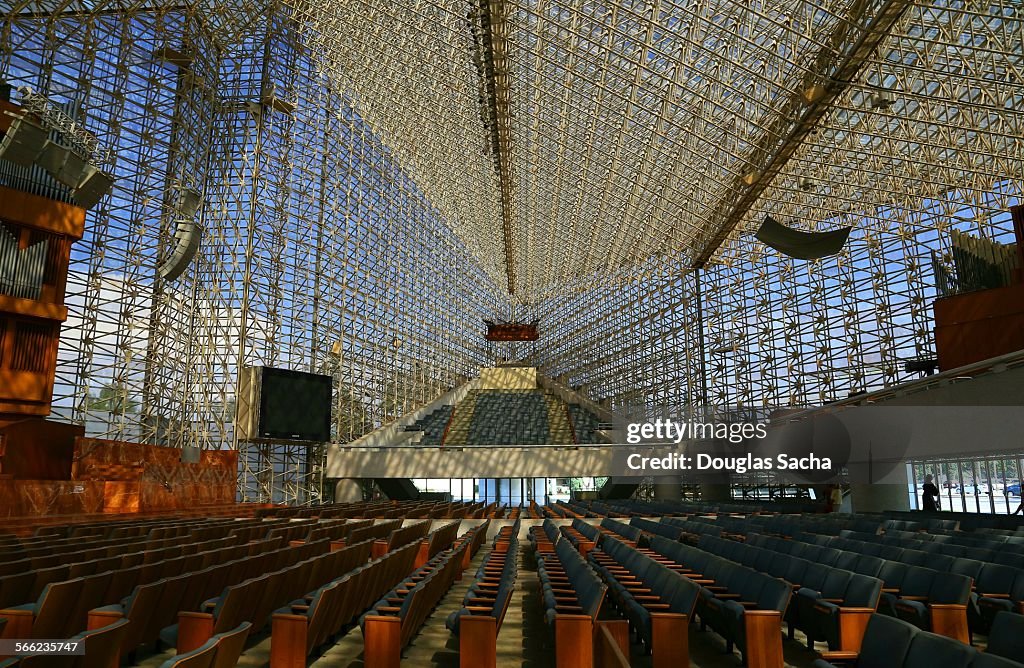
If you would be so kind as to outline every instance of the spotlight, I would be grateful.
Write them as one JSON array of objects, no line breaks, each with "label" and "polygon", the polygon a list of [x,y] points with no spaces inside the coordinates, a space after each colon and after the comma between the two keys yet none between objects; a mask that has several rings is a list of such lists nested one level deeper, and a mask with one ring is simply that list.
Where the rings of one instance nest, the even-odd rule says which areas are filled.
[{"label": "spotlight", "polygon": [[869,102],[871,109],[876,110],[885,110],[895,104],[895,99],[889,90],[883,90],[870,95]]}]

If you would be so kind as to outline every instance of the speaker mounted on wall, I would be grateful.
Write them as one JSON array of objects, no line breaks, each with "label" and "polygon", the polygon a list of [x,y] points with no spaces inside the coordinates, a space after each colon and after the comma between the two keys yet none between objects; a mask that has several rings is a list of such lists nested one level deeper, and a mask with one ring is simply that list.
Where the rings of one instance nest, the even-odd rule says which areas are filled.
[{"label": "speaker mounted on wall", "polygon": [[174,247],[171,254],[158,268],[159,273],[164,280],[171,281],[176,280],[188,267],[194,258],[200,246],[203,233],[203,228],[196,222],[189,220],[177,220],[174,238]]},{"label": "speaker mounted on wall", "polygon": [[0,158],[10,161],[22,167],[29,167],[33,165],[47,146],[49,133],[46,129],[23,116],[18,116],[13,119],[7,132],[0,140]]},{"label": "speaker mounted on wall", "polygon": [[239,373],[236,401],[235,432],[240,441],[286,441],[316,443],[330,442],[332,387],[332,376],[267,367],[243,367]]}]

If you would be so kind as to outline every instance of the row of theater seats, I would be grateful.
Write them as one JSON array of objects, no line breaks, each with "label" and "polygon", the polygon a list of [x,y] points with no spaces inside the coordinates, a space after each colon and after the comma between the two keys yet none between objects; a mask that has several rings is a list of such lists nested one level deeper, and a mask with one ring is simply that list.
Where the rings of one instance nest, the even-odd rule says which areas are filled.
[{"label": "row of theater seats", "polygon": [[634,544],[643,533],[641,529],[606,517],[599,525],[593,525],[580,519],[574,519],[570,526],[560,528],[560,532],[584,557],[594,547],[599,544],[603,535],[609,535]]},{"label": "row of theater seats", "polygon": [[[819,537],[810,537],[818,548],[839,549],[845,552],[875,556],[886,561],[886,568],[880,575],[886,582],[887,593],[883,596],[884,610],[893,614],[893,595],[897,590],[902,597],[901,608],[906,613],[911,607],[916,609],[915,616],[922,617],[927,612],[920,609],[922,601],[928,602],[929,590],[933,587],[943,588],[946,600],[966,588],[969,594],[958,593],[956,601],[944,600],[944,603],[963,605],[966,609],[966,624],[958,624],[957,636],[965,641],[975,633],[986,633],[996,610],[1003,609],[1024,612],[1024,569],[973,559],[953,557],[916,549],[836,537]],[[806,551],[804,542],[754,537],[754,541],[777,550]],[[916,547],[926,543],[915,543]]]},{"label": "row of theater seats", "polygon": [[271,655],[271,668],[287,668],[306,665],[308,659],[327,644],[332,644],[381,596],[413,571],[418,546],[410,544],[369,561],[353,570],[336,577],[326,584],[274,612],[272,616]]},{"label": "row of theater seats", "polygon": [[1024,628],[1024,617],[1001,612],[996,621],[999,626],[999,637],[1018,639],[1013,647],[988,646],[984,652],[945,636],[924,631],[905,621],[879,614],[872,615],[869,620],[858,652],[839,652],[828,654],[814,663],[814,668],[838,668],[848,666],[859,668],[1020,668],[1022,664],[1012,659],[1020,658],[1023,648],[1020,642]]},{"label": "row of theater seats", "polygon": [[722,528],[706,522],[701,522],[680,518],[670,517],[672,518],[662,518],[661,522],[638,518],[632,518],[630,524],[646,532],[689,543],[694,544],[704,535],[718,537],[722,535]]},{"label": "row of theater seats", "polygon": [[545,622],[554,640],[556,668],[594,665],[594,641],[597,630],[597,621],[606,595],[607,587],[568,541],[559,539],[554,544],[553,552],[535,551],[538,575],[540,580]]},{"label": "row of theater seats", "polygon": [[[0,615],[14,620],[5,633],[6,637],[33,638],[68,637],[86,628],[90,611],[121,602],[131,595],[131,602],[144,606],[155,600],[163,606],[178,605],[183,601],[171,599],[176,595],[189,602],[188,590],[181,588],[186,581],[197,587],[201,574],[218,565],[226,566],[231,562],[229,578],[239,577],[240,572],[273,558],[296,557],[300,552],[278,551],[276,557],[262,554],[285,545],[285,537],[295,538],[293,532],[276,520],[254,526],[240,523],[228,537],[196,542],[191,536],[165,538],[139,545],[132,544],[132,552],[80,562],[96,549],[111,550],[126,549],[124,544],[89,547],[85,550],[55,555],[68,561],[60,565],[32,570],[0,578],[0,599],[5,605]],[[332,523],[320,529],[301,528],[304,534],[317,535],[321,552],[328,549],[327,542],[343,544],[350,531],[345,524]],[[174,585],[166,594],[160,594],[161,582]],[[127,637],[132,640],[141,621],[137,622]],[[215,576],[209,587],[220,585]],[[291,540],[292,545],[309,541]],[[253,564],[246,564],[250,558],[257,559]],[[151,635],[151,627],[145,633]]]},{"label": "row of theater seats", "polygon": [[784,617],[791,639],[798,628],[805,633],[809,648],[814,648],[814,642],[818,640],[826,642],[831,650],[841,650],[844,638],[842,629],[866,623],[866,616],[877,610],[884,582],[877,576],[880,565],[865,559],[845,561],[839,565],[832,559],[821,561],[805,559],[796,556],[724,539],[704,536],[698,545],[701,549],[727,558],[788,583],[796,594]]},{"label": "row of theater seats", "polygon": [[697,604],[700,588],[696,582],[680,575],[684,574],[681,567],[635,549],[626,543],[607,533],[600,541],[600,549],[588,550],[588,560],[607,586],[611,601],[627,620],[652,658],[655,668],[667,668],[671,666],[689,665],[688,628]]},{"label": "row of theater seats", "polygon": [[[265,625],[270,611],[332,574],[343,573],[364,564],[374,549],[397,547],[407,542],[412,565],[426,560],[451,543],[458,531],[458,522],[453,522],[424,537],[430,523],[415,523],[410,531],[392,527],[382,538],[371,538],[341,549],[354,533],[366,529],[365,522],[285,522],[270,519],[253,527],[245,521],[231,524],[232,536],[199,542],[188,542],[212,527],[192,526],[189,535],[162,539],[156,544],[177,541],[171,553],[167,547],[141,552],[144,564],[46,584],[35,603],[10,606],[0,613],[0,632],[4,638],[68,638],[89,626],[86,642],[99,646],[117,645],[116,657],[130,657],[140,645],[150,645],[159,637],[185,654],[206,644],[208,640],[246,624],[255,631]],[[167,531],[167,526],[152,529],[150,534]],[[79,553],[66,553],[71,560],[83,556]],[[99,632],[116,624],[109,634]],[[10,662],[34,660],[14,657]],[[76,568],[80,561],[61,568]],[[34,539],[17,543],[38,543]],[[115,548],[122,544],[101,546]]]},{"label": "row of theater seats", "polygon": [[[1006,611],[1024,612],[1024,608],[1003,594],[987,595],[984,588],[1000,580],[991,575],[979,581],[982,588],[972,592],[971,586],[975,579],[965,574],[941,572],[925,567],[823,546],[751,534],[745,543],[708,536],[701,536],[698,547],[707,552],[713,552],[788,581],[796,591],[795,604],[790,604],[785,615],[791,629],[800,628],[813,640],[824,640],[830,645],[826,656],[841,658],[852,653],[847,639],[849,631],[863,628],[876,609],[898,617],[923,631],[939,631],[963,649],[969,638],[966,610],[980,609],[977,618],[988,620],[983,627],[993,648],[1020,633],[1007,627],[1024,624],[1024,616]],[[679,552],[688,548],[653,534],[640,541],[664,552]],[[905,551],[901,555],[925,563],[929,553]],[[989,564],[990,572],[1006,574],[1004,566]],[[1005,655],[1019,658],[1022,647]],[[997,630],[994,619],[1003,618],[1003,628]],[[879,580],[884,580],[885,590],[880,592]]]},{"label": "row of theater seats", "polygon": [[916,532],[895,531],[879,535],[865,532],[841,531],[838,537],[866,542],[914,549],[951,557],[962,557],[1011,565],[1019,564],[1024,557],[1024,544],[1016,542],[1003,542],[1002,539],[1009,538],[1016,541],[1017,537],[997,537],[996,541],[989,537],[977,536],[935,535]]},{"label": "row of theater seats", "polygon": [[879,513],[859,513],[858,516],[878,518],[883,521],[904,521],[914,523],[909,528],[913,530],[937,528],[941,526],[947,528],[956,528],[965,532],[985,532],[993,530],[1001,532],[1017,533],[1024,532],[1024,517],[1011,515],[997,515],[981,513],[954,512],[947,510],[933,512],[915,511],[887,511]]},{"label": "row of theater seats", "polygon": [[93,612],[124,601],[138,608],[130,630],[126,635],[125,652],[130,654],[138,643],[154,640],[163,622],[170,623],[163,615],[198,605],[206,598],[217,594],[223,587],[264,572],[269,568],[279,568],[328,550],[327,541],[297,549],[279,547],[281,539],[271,539],[249,544],[203,551],[192,555],[47,584],[36,601],[0,609],[0,616],[8,619],[3,638],[45,639],[69,637],[87,628]]},{"label": "row of theater seats", "polygon": [[256,517],[336,519],[464,519],[479,519],[491,517],[501,508],[498,503],[452,501],[386,501],[351,502],[306,506],[280,506],[255,510]]},{"label": "row of theater seats", "polygon": [[[245,622],[251,623],[253,632],[260,632],[268,623],[272,612],[291,601],[296,592],[303,592],[318,588],[335,577],[336,573],[346,573],[367,562],[373,546],[372,541],[365,541],[337,551],[323,553],[282,568],[260,574],[224,588],[219,595],[205,600],[197,608],[179,604],[178,622],[160,630],[160,640],[180,653],[188,652],[202,645],[213,635],[225,632]],[[124,617],[130,619],[145,614],[145,609],[138,610],[137,600],[143,596],[144,588],[137,588],[131,597],[122,604],[99,609],[90,613],[90,626],[108,616]],[[184,590],[189,585],[182,581],[180,585]]]},{"label": "row of theater seats", "polygon": [[519,526],[517,522],[495,538],[494,546],[477,571],[459,610],[453,612],[446,618],[446,627],[459,638],[460,668],[495,668],[497,664],[497,637],[500,631],[517,581],[519,544],[518,536]]},{"label": "row of theater seats", "polygon": [[[714,586],[729,586],[718,582],[723,578],[708,561],[706,554],[715,553],[763,573],[786,580],[796,593],[795,602],[787,606],[785,616],[791,631],[799,627],[811,640],[818,639],[828,643],[830,652],[850,652],[849,643],[843,644],[852,629],[862,629],[881,602],[881,610],[898,615],[925,629],[938,629],[962,642],[967,641],[965,611],[972,598],[982,606],[991,601],[1001,602],[987,616],[1011,606],[1019,612],[1024,610],[1006,598],[985,596],[983,592],[971,592],[972,578],[963,574],[939,573],[929,568],[817,545],[751,534],[747,543],[701,535],[696,551],[678,543],[683,533],[664,529],[662,525],[672,526],[676,520],[667,517],[660,523],[634,517],[630,524],[645,533],[637,542],[642,552],[646,545],[657,554],[668,553],[675,564],[695,563],[702,566],[687,574],[688,566],[682,570],[686,575],[708,570],[716,576]],[[724,611],[735,606],[706,608],[701,604],[701,622],[725,631],[726,641],[738,626]],[[621,554],[623,542],[613,539],[610,533],[591,527],[586,532],[601,548],[590,553],[593,560],[609,559],[605,552],[616,551]],[[924,563],[930,555],[905,552],[909,559]],[[621,533],[620,522],[605,520],[600,524],[607,529],[616,527]],[[736,578],[736,569],[726,567],[726,576]],[[622,599],[620,590],[612,589],[612,600]],[[663,593],[656,587],[641,587],[657,594]],[[645,629],[633,622],[642,638]],[[562,527],[564,536],[570,528]]]},{"label": "row of theater seats", "polygon": [[727,651],[731,652],[734,645],[738,647],[750,668],[778,665],[782,657],[781,624],[789,604],[792,593],[791,586],[784,581],[701,549],[653,535],[648,548],[642,548],[648,555],[673,567],[680,574],[691,579],[701,587],[696,610],[702,628],[710,627],[726,641]]},{"label": "row of theater seats", "polygon": [[[767,568],[777,568],[778,560],[799,564],[805,575],[780,576],[815,590],[824,599],[835,598],[842,581],[841,573],[849,572],[878,579],[882,584],[881,595],[873,600],[871,608],[881,610],[887,614],[904,616],[922,626],[966,642],[969,637],[967,631],[967,608],[973,579],[964,575],[939,573],[929,568],[852,552],[751,534],[745,544],[728,542],[717,548],[727,553],[738,554]],[[826,579],[821,576],[821,568],[834,569]],[[803,608],[795,612],[803,614]]]},{"label": "row of theater seats", "polygon": [[438,554],[421,566],[376,602],[368,613],[360,619],[364,643],[364,654],[363,661],[365,668],[391,668],[400,664],[402,650],[419,630],[440,601],[447,593],[455,581],[461,577],[474,542],[472,534],[480,530],[476,527],[453,547]]}]

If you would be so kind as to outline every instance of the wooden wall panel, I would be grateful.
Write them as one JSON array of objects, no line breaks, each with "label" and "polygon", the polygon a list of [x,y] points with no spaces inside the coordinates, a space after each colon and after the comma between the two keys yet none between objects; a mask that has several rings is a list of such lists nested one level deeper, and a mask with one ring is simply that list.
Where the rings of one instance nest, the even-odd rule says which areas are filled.
[{"label": "wooden wall panel", "polygon": [[935,330],[936,347],[940,370],[944,371],[975,362],[1024,349],[1024,285],[1013,285],[1005,287],[963,294],[936,300],[934,307],[936,325]]}]

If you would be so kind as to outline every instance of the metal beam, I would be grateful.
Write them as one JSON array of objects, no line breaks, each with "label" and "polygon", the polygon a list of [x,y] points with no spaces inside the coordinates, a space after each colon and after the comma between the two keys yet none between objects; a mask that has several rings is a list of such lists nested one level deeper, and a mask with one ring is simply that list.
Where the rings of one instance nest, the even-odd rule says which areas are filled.
[{"label": "metal beam", "polygon": [[702,269],[743,219],[762,193],[782,170],[839,96],[851,87],[864,64],[904,13],[913,3],[909,0],[858,0],[851,9],[848,20],[840,23],[832,35],[829,44],[820,50],[798,90],[786,101],[760,139],[756,141],[747,161],[746,173],[736,177],[728,197],[721,200],[710,220],[719,222],[711,237],[696,256],[692,265]]},{"label": "metal beam", "polygon": [[509,73],[507,55],[508,40],[506,22],[507,6],[505,0],[480,0],[480,7],[476,17],[477,66],[481,79],[480,103],[481,107],[481,117],[488,131],[489,149],[499,181],[505,258],[508,291],[511,296],[516,294],[516,275],[515,246],[512,228],[512,181]]}]

